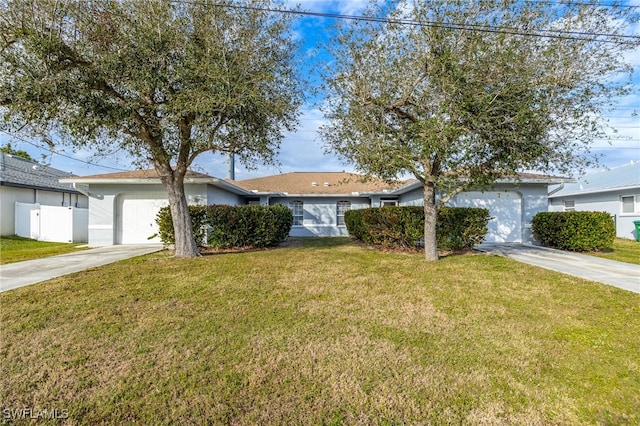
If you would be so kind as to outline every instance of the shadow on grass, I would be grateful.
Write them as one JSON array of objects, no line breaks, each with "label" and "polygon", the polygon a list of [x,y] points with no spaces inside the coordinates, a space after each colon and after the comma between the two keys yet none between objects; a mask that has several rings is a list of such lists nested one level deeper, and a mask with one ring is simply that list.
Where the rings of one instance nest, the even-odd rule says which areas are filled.
[{"label": "shadow on grass", "polygon": [[[200,247],[200,254],[203,256],[209,256],[227,254],[247,253],[288,249],[300,249],[304,250],[327,249],[335,249],[352,245],[359,246],[366,249],[391,254],[406,254],[408,255],[423,254],[423,247],[411,248],[390,248],[362,243],[350,237],[289,237],[277,246],[264,248],[248,247],[224,248],[219,249],[207,247]],[[439,258],[441,259],[478,253],[472,249],[467,250],[451,251],[439,250]]]},{"label": "shadow on grass", "polygon": [[613,248],[601,248],[603,249],[592,250],[591,253],[598,254],[610,254],[615,252],[615,249]]},{"label": "shadow on grass", "polygon": [[293,248],[309,249],[330,248],[335,248],[353,244],[355,241],[348,237],[289,237],[277,246],[260,248],[256,247],[240,247],[224,248],[200,247],[200,254],[203,256],[209,256],[227,254],[248,253],[255,252],[270,251]]}]

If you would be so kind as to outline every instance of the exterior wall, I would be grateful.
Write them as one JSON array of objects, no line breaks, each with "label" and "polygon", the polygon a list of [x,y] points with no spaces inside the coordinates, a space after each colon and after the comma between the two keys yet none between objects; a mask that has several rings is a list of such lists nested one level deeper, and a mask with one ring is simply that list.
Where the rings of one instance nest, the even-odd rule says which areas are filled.
[{"label": "exterior wall", "polygon": [[423,206],[424,202],[423,191],[422,187],[411,191],[405,194],[402,194],[399,199],[399,206]]},{"label": "exterior wall", "polygon": [[346,226],[337,226],[337,201],[351,201],[351,210],[371,207],[368,198],[348,197],[296,197],[292,196],[287,198],[275,197],[270,199],[269,205],[282,204],[288,207],[290,202],[295,201],[303,201],[303,225],[293,225],[289,236],[296,237],[337,236],[348,236]]},{"label": "exterior wall", "polygon": [[[129,194],[148,194],[152,196],[162,194],[167,195],[161,184],[132,184],[128,185],[116,184],[91,184],[88,189],[92,196],[89,200],[88,243],[90,247],[105,246],[117,244],[118,232],[118,197]],[[192,185],[185,185],[188,203],[194,205],[206,205],[208,194],[206,184]]]},{"label": "exterior wall", "polygon": [[235,205],[244,204],[243,198],[235,194],[226,191],[217,187],[209,185],[207,189],[207,205],[219,204],[230,205]]},{"label": "exterior wall", "polygon": [[56,206],[73,207],[86,208],[88,205],[88,200],[86,196],[77,194],[57,192],[40,190],[30,190],[35,192],[35,201],[33,202],[43,205]]},{"label": "exterior wall", "polygon": [[16,234],[15,225],[15,202],[28,203],[34,203],[35,197],[34,190],[4,186],[0,186],[0,235],[12,235]]},{"label": "exterior wall", "polygon": [[[632,239],[637,239],[634,222],[640,220],[640,188],[633,190],[613,191],[590,194],[561,196],[562,197],[554,197],[549,200],[549,211],[564,211],[564,201],[575,201],[575,211],[593,211],[606,212],[613,216],[616,224],[616,236],[621,238]],[[622,209],[621,196],[636,196],[636,205],[635,209],[636,213],[630,214],[626,214],[622,213]]]},{"label": "exterior wall", "polygon": [[400,199],[398,196],[394,195],[383,195],[375,194],[370,197],[371,203],[370,207],[381,207],[383,206],[383,202],[388,201],[395,201],[399,206],[400,204]]},{"label": "exterior wall", "polygon": [[86,196],[77,194],[26,188],[15,187],[2,185],[0,189],[0,235],[15,235],[15,202],[27,203],[54,206],[67,206],[84,208],[88,207],[88,200]]}]

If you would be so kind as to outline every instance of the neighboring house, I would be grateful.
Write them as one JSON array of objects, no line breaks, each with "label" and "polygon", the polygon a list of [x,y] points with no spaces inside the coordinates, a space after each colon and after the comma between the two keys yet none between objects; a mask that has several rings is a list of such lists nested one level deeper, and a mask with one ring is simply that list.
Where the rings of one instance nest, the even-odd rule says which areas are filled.
[{"label": "neighboring house", "polygon": [[[362,176],[352,173],[300,172],[288,173],[241,181],[223,180],[190,171],[185,180],[185,188],[189,204],[199,205],[222,204],[234,205],[243,204],[276,205],[281,203],[292,209],[295,218],[290,236],[348,236],[344,220],[346,210],[395,205],[422,205],[422,188],[418,181],[410,181],[392,185],[376,179],[363,180]],[[155,217],[159,209],[168,204],[166,194],[155,171],[147,170],[66,179],[62,181],[84,186],[89,196],[89,246],[158,242],[157,238],[149,238],[157,232]],[[547,210],[548,185],[567,182],[567,179],[537,175],[521,175],[519,180],[502,180],[491,188],[459,194],[448,204],[467,207],[476,206],[488,208],[493,218],[489,224],[488,242],[506,242],[533,243],[530,227],[531,219],[537,212]]]},{"label": "neighboring house", "polygon": [[[0,153],[0,235],[10,235],[21,234],[17,231],[16,226],[34,230],[32,236],[38,238],[43,235],[48,235],[55,232],[59,224],[42,224],[46,228],[40,232],[40,223],[30,223],[29,212],[25,215],[16,217],[17,204],[34,206],[25,210],[26,212],[37,210],[44,206],[80,208],[88,208],[88,198],[68,183],[60,183],[59,179],[73,176],[72,174],[20,157],[5,153]],[[34,215],[34,219],[40,217],[39,213]],[[54,213],[54,218],[59,216]],[[65,236],[64,241],[69,241]]]},{"label": "neighboring house", "polygon": [[596,172],[586,175],[575,183],[561,185],[550,190],[549,197],[549,211],[604,211],[612,215],[616,224],[616,233],[618,237],[630,239],[637,239],[634,222],[640,220],[640,161],[633,162],[604,171]]}]

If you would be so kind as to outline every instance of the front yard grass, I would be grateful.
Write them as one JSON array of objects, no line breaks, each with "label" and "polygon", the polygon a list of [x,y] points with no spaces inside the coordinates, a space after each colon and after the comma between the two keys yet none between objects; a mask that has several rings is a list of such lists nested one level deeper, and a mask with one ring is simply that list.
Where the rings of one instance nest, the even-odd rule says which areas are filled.
[{"label": "front yard grass", "polygon": [[635,240],[620,238],[615,238],[612,248],[597,252],[590,252],[584,253],[595,256],[618,261],[635,264],[640,264],[640,243]]},{"label": "front yard grass", "polygon": [[45,242],[14,236],[2,236],[0,239],[0,264],[5,264],[58,255],[68,253],[86,248],[82,247],[77,244],[50,242]]},{"label": "front yard grass", "polygon": [[0,294],[0,392],[4,417],[11,409],[68,410],[67,424],[378,424],[640,424],[640,295],[485,254],[449,255],[433,265],[424,262],[420,254],[382,253],[353,244],[349,239],[310,239],[270,251],[210,255],[192,260],[177,260],[165,252],[125,261]]}]

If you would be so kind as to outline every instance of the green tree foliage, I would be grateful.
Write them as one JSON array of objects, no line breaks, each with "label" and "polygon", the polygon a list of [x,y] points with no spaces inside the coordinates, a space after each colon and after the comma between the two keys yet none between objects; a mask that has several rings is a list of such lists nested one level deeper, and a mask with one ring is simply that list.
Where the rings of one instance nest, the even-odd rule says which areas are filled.
[{"label": "green tree foliage", "polygon": [[131,0],[108,1],[70,0],[2,0],[0,5],[0,110],[2,127],[10,131],[20,129],[35,135],[53,135],[62,141],[106,152],[117,148],[129,153],[142,166],[153,164],[167,192],[176,231],[176,257],[191,257],[199,254],[192,235],[184,187],[184,176],[194,159],[204,152],[226,152],[235,154],[249,168],[260,162],[273,163],[284,132],[293,130],[302,98],[294,73],[295,45],[289,33],[289,17],[264,11],[273,7],[272,0],[242,1],[202,1],[186,2]]},{"label": "green tree foliage", "polygon": [[29,153],[23,150],[18,150],[13,148],[9,142],[5,145],[0,147],[0,152],[2,152],[15,156],[23,158],[28,160],[35,161],[30,155]]},{"label": "green tree foliage", "polygon": [[334,50],[335,61],[327,71],[326,86],[328,94],[325,111],[330,122],[321,131],[328,149],[336,152],[365,174],[391,180],[410,174],[421,182],[424,190],[425,256],[427,260],[437,260],[436,225],[438,208],[457,193],[473,187],[487,187],[501,177],[516,178],[518,172],[530,170],[546,173],[568,173],[582,168],[592,160],[588,152],[593,140],[602,136],[605,129],[601,114],[616,96],[627,93],[631,68],[624,62],[625,54],[637,48],[639,38],[624,37],[625,31],[638,20],[634,9],[580,2],[525,2],[517,0],[436,0],[427,2],[392,1],[368,11],[371,17],[387,16],[387,22],[356,21],[343,25]]}]

